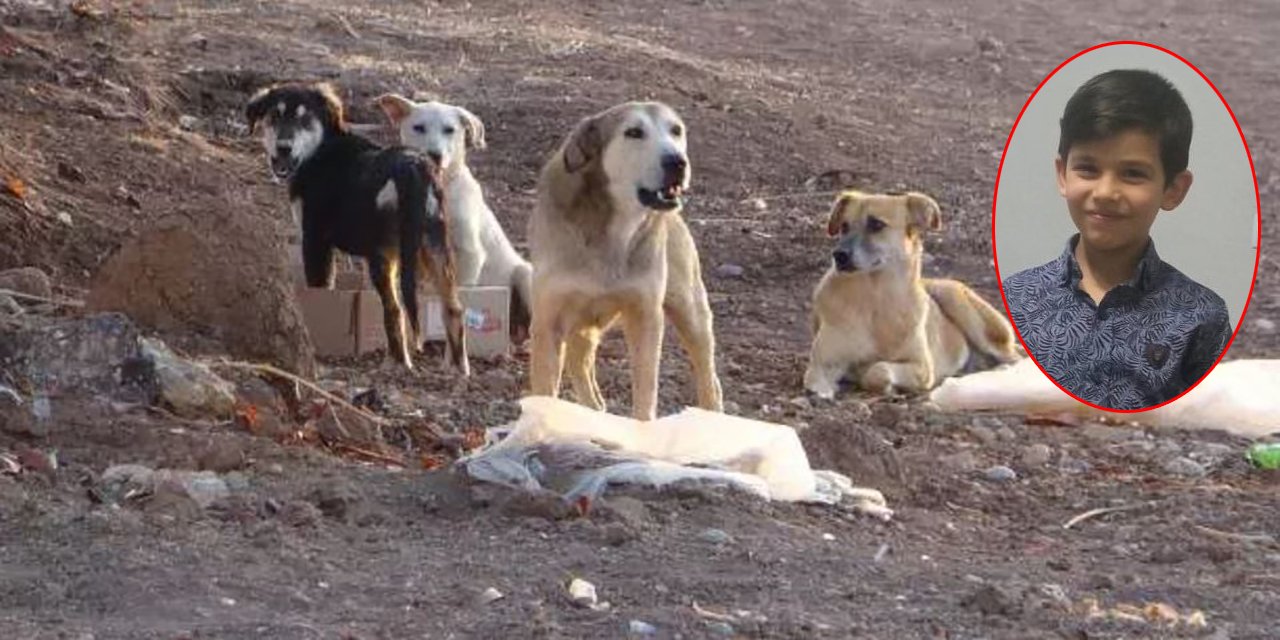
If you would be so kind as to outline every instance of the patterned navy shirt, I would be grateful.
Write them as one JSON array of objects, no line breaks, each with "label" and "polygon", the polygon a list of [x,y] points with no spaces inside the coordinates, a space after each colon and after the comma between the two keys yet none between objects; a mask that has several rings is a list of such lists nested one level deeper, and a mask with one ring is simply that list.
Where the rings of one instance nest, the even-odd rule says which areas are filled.
[{"label": "patterned navy shirt", "polygon": [[1115,409],[1139,409],[1157,405],[1179,395],[1207,372],[1230,341],[1232,330],[1225,304],[1215,292],[1197,283],[1160,259],[1150,240],[1132,279],[1108,291],[1098,305],[1079,286],[1082,274],[1074,255],[1078,233],[1055,261],[1014,274],[1002,283],[1012,319],[1032,356],[1053,379],[1076,396],[1100,406]]}]

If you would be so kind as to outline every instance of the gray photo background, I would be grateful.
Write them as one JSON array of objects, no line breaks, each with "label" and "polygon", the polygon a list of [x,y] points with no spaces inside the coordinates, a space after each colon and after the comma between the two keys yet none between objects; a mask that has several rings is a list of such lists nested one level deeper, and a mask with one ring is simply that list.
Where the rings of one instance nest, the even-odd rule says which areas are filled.
[{"label": "gray photo background", "polygon": [[[1205,80],[1175,57],[1158,50],[1138,45],[1114,45],[1086,53],[1058,71],[1044,86],[1026,110],[1009,144],[996,198],[995,241],[1001,279],[1052,260],[1063,251],[1066,240],[1076,232],[1056,185],[1053,165],[1058,143],[1058,122],[1068,97],[1084,82],[1098,73],[1115,68],[1140,68],[1160,73],[1178,88],[1192,111],[1194,125],[1189,164],[1194,180],[1187,198],[1173,211],[1160,211],[1150,233],[1162,258],[1193,279],[1217,292],[1225,301],[1233,323],[1237,327],[1250,290],[1257,248],[1257,208],[1252,176],[1245,148],[1229,113]],[[1214,69],[1200,69],[1212,81]]]}]

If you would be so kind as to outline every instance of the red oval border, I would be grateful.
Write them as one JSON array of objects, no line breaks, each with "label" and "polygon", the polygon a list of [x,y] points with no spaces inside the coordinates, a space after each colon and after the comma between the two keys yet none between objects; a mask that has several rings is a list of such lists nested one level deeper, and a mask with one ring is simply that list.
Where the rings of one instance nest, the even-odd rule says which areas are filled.
[{"label": "red oval border", "polygon": [[[1178,400],[1200,384],[1218,366],[1229,351],[1243,324],[1257,283],[1258,269],[1260,263],[1262,222],[1260,194],[1255,167],[1249,146],[1234,112],[1219,90],[1197,67],[1181,56],[1161,46],[1141,41],[1123,40],[1099,44],[1080,51],[1060,64],[1043,79],[1024,104],[1010,131],[1003,149],[993,192],[991,229],[993,262],[1001,295],[1009,321],[1028,356],[1049,380],[1065,393],[1079,402],[1102,411],[1127,414],[1144,412],[1162,407]],[[1257,234],[1254,271],[1246,301],[1231,337],[1216,361],[1202,377],[1177,396],[1157,405],[1138,409],[1116,409],[1100,406],[1082,399],[1066,389],[1049,375],[1026,347],[1025,341],[1012,318],[999,269],[996,247],[996,205],[1003,168],[1010,143],[1026,110],[1044,85],[1063,68],[1079,57],[1097,49],[1119,45],[1137,45],[1155,49],[1174,57],[1193,70],[1212,88],[1232,119],[1245,149],[1251,172],[1257,210]]]}]

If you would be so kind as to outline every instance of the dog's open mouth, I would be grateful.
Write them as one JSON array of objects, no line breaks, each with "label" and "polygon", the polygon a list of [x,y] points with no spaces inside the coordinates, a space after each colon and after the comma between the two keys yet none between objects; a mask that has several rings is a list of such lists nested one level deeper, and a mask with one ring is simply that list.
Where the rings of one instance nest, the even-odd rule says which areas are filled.
[{"label": "dog's open mouth", "polygon": [[279,179],[286,179],[291,176],[295,168],[292,156],[288,154],[278,154],[270,159],[270,168],[274,176]]},{"label": "dog's open mouth", "polygon": [[679,184],[669,184],[658,190],[649,189],[642,187],[638,189],[638,199],[646,207],[657,210],[669,210],[679,207],[685,189]]}]

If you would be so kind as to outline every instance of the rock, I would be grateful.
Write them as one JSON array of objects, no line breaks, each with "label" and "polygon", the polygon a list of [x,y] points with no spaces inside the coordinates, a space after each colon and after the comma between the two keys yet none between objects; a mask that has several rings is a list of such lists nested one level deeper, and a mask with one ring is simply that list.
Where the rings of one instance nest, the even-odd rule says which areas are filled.
[{"label": "rock", "polygon": [[1271,333],[1275,332],[1277,326],[1275,322],[1266,318],[1255,318],[1251,323],[1252,328],[1264,333]]},{"label": "rock", "polygon": [[0,367],[27,387],[38,391],[56,389],[61,393],[86,392],[132,402],[150,402],[154,391],[146,371],[138,372],[129,364],[140,359],[139,333],[130,321],[121,314],[109,313],[60,320],[23,329],[0,338]]},{"label": "rock", "polygon": [[715,528],[708,528],[699,533],[697,538],[701,541],[717,545],[726,545],[734,542],[733,537],[723,530]]},{"label": "rock", "polygon": [[230,439],[218,438],[210,441],[203,447],[197,455],[198,469],[222,473],[241,468],[245,465],[245,458],[243,449],[238,443]]},{"label": "rock", "polygon": [[1039,468],[1051,462],[1053,451],[1047,444],[1042,443],[1036,443],[1024,447],[1021,454],[1020,459],[1023,466],[1029,468]]},{"label": "rock", "polygon": [[179,347],[198,336],[204,349],[209,341],[222,344],[220,350],[234,357],[269,363],[308,378],[314,377],[314,349],[294,296],[294,280],[285,257],[289,251],[261,216],[237,213],[232,206],[228,212],[178,212],[128,240],[96,270],[85,302],[88,311],[119,311]]},{"label": "rock", "polygon": [[656,634],[657,628],[653,625],[643,621],[634,619],[629,621],[628,626],[628,632],[633,635],[644,635],[644,636]]},{"label": "rock", "polygon": [[570,598],[577,605],[581,607],[595,609],[599,607],[598,597],[595,585],[580,578],[573,578],[567,587]]},{"label": "rock", "polygon": [[362,499],[354,487],[344,482],[324,484],[312,493],[312,501],[324,515],[339,520],[347,520],[354,517],[358,508],[362,503]]},{"label": "rock", "polygon": [[1161,466],[1166,473],[1186,477],[1200,477],[1206,475],[1207,471],[1205,466],[1187,457],[1177,457],[1167,461]]},{"label": "rock", "polygon": [[1038,600],[1041,608],[1052,608],[1065,611],[1070,610],[1073,604],[1072,600],[1068,597],[1065,590],[1061,585],[1049,583],[1045,583],[1038,586],[1031,595],[1032,599]]},{"label": "rock", "polygon": [[642,501],[630,496],[623,495],[607,496],[595,506],[596,512],[608,514],[627,526],[631,529],[639,529],[645,526],[650,518],[649,506]]},{"label": "rock", "polygon": [[762,198],[755,198],[751,200],[751,202],[753,208],[758,211],[765,211],[768,207],[767,201]]},{"label": "rock", "polygon": [[30,435],[38,437],[45,437],[48,433],[47,421],[38,420],[33,413],[31,405],[27,402],[14,390],[4,385],[0,385],[0,431],[21,435]]},{"label": "rock", "polygon": [[302,501],[291,501],[281,506],[278,515],[281,522],[292,527],[313,527],[322,521],[323,515],[319,509],[310,502]]},{"label": "rock", "polygon": [[0,294],[0,316],[15,316],[23,314],[25,312],[22,306],[11,296],[4,294]]},{"label": "rock", "polygon": [[975,610],[985,615],[996,615],[1013,617],[1020,613],[1020,607],[1012,596],[997,586],[988,584],[980,588],[976,591],[964,597],[959,603],[962,608]]},{"label": "rock", "polygon": [[603,526],[600,531],[601,537],[604,543],[609,546],[621,546],[637,538],[636,534],[631,528],[620,522],[615,522]]},{"label": "rock", "polygon": [[996,465],[984,470],[984,476],[989,480],[995,482],[1010,482],[1017,479],[1017,475],[1014,470],[1004,465]]},{"label": "rock", "polygon": [[226,419],[232,416],[235,403],[234,386],[219,377],[203,365],[179,358],[161,341],[141,337],[140,342],[142,356],[153,364],[157,385],[158,403],[180,416],[191,418],[207,418]]},{"label": "rock", "polygon": [[152,482],[156,493],[166,492],[179,493],[189,497],[203,509],[217,500],[230,495],[230,490],[222,478],[210,471],[193,472],[189,471],[159,470],[152,474]]},{"label": "rock", "polygon": [[716,271],[717,276],[723,278],[742,278],[745,274],[745,268],[739,265],[731,263],[723,263],[717,266]]},{"label": "rock", "polygon": [[0,271],[0,289],[48,299],[53,297],[53,289],[48,275],[38,268],[32,267],[19,268]]},{"label": "rock", "polygon": [[189,131],[193,131],[199,126],[200,122],[199,118],[189,115],[184,114],[179,116],[178,123],[180,128]]}]

